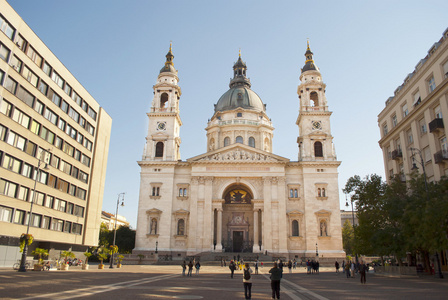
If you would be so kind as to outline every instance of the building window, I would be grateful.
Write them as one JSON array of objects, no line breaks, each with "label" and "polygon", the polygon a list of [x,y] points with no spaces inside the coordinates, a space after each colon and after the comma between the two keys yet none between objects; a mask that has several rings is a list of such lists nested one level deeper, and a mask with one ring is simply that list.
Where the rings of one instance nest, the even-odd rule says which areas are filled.
[{"label": "building window", "polygon": [[421,135],[426,134],[427,132],[427,126],[424,119],[421,119],[419,122],[420,127],[420,131]]},{"label": "building window", "polygon": [[388,131],[388,127],[387,124],[384,124],[383,127],[383,135],[387,135]]},{"label": "building window", "polygon": [[12,117],[12,119],[18,123],[19,124],[28,129],[30,122],[30,117],[22,112],[22,111],[16,108],[15,107]]},{"label": "building window", "polygon": [[242,145],[243,141],[243,137],[239,136],[237,137],[236,138],[236,143],[241,143]]},{"label": "building window", "polygon": [[237,117],[242,117],[242,113],[240,112],[238,112],[237,115]]},{"label": "building window", "polygon": [[8,76],[6,79],[4,84],[4,88],[10,92],[11,94],[15,94],[17,86],[17,82],[10,77]]},{"label": "building window", "polygon": [[51,78],[62,90],[64,85],[64,80],[59,76],[60,75],[55,72],[53,72]]},{"label": "building window", "polygon": [[443,74],[444,78],[448,78],[448,61],[446,61],[443,65]]},{"label": "building window", "polygon": [[54,112],[47,108],[45,110],[44,117],[48,120],[53,124],[56,125],[57,123],[58,117]]},{"label": "building window", "polygon": [[396,114],[395,113],[392,117],[392,123],[393,127],[396,127],[398,122]]},{"label": "building window", "polygon": [[402,107],[403,117],[406,117],[409,113],[409,111],[406,102]]},{"label": "building window", "polygon": [[0,206],[0,221],[6,222],[10,222],[12,221],[12,217],[13,209],[8,207]]},{"label": "building window", "polygon": [[425,147],[423,150],[423,155],[425,162],[430,162],[431,160],[431,154],[430,149],[429,147]]},{"label": "building window", "polygon": [[318,141],[314,143],[314,151],[315,157],[323,157],[323,152],[322,143]]},{"label": "building window", "polygon": [[435,80],[434,81],[434,76],[430,76],[432,77],[428,80],[428,88],[430,94],[436,87]]},{"label": "building window", "polygon": [[11,197],[15,197],[17,188],[17,184],[0,179],[0,194]]},{"label": "building window", "polygon": [[299,222],[297,220],[293,220],[292,223],[292,236],[294,236],[298,237],[299,235]]},{"label": "building window", "polygon": [[409,145],[413,143],[413,137],[412,132],[410,129],[408,132],[407,130],[408,143]]},{"label": "building window", "polygon": [[153,187],[152,190],[152,196],[160,196],[160,187]]},{"label": "building window", "polygon": [[6,140],[6,142],[12,146],[17,148],[21,150],[22,151],[24,151],[25,147],[25,145],[26,139],[21,136],[10,130],[8,136]]},{"label": "building window", "polygon": [[442,111],[440,105],[438,105],[438,106],[434,108],[434,114],[436,119],[441,119],[443,118],[442,113]]},{"label": "building window", "polygon": [[183,236],[184,234],[185,236],[185,221],[184,219],[180,219],[178,220],[177,229],[177,235]]},{"label": "building window", "polygon": [[227,136],[224,140],[224,147],[229,146],[230,142],[230,138],[228,137]]},{"label": "building window", "polygon": [[29,82],[34,86],[37,87],[38,81],[39,78],[25,65],[22,71],[22,76]]},{"label": "building window", "polygon": [[10,50],[7,48],[1,43],[0,44],[0,58],[7,62],[9,58]]},{"label": "building window", "polygon": [[251,137],[249,137],[249,146],[255,148],[255,138]]},{"label": "building window", "polygon": [[72,89],[70,85],[66,84],[64,88],[65,93],[69,96],[71,96]]},{"label": "building window", "polygon": [[10,60],[10,64],[15,71],[19,73],[20,73],[22,65],[23,64],[21,60],[16,57],[18,56],[13,55]]},{"label": "building window", "polygon": [[156,146],[155,157],[163,157],[164,147],[164,146],[163,142],[157,142]]},{"label": "building window", "polygon": [[42,57],[37,53],[33,47],[29,46],[26,52],[27,56],[40,68],[42,64]]},{"label": "building window", "polygon": [[15,32],[15,29],[3,18],[4,17],[0,15],[0,30],[4,32],[6,35],[7,36],[12,40]]},{"label": "building window", "polygon": [[22,225],[24,224],[25,216],[25,211],[20,210],[16,210],[14,216],[14,223],[18,224],[22,224]]}]

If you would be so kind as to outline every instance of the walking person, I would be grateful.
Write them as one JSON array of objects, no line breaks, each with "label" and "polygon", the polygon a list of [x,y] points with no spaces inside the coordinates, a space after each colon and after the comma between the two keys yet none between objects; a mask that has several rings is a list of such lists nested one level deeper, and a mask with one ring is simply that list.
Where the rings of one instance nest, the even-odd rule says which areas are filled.
[{"label": "walking person", "polygon": [[255,268],[255,274],[258,274],[258,263],[259,263],[257,259],[255,262],[255,266],[254,264]]},{"label": "walking person", "polygon": [[199,261],[198,261],[195,266],[196,270],[196,275],[199,275],[199,271],[201,266]]},{"label": "walking person", "polygon": [[345,263],[345,266],[346,278],[350,278],[350,265],[349,260],[346,265]]},{"label": "walking person", "polygon": [[188,272],[187,276],[191,276],[190,277],[192,276],[193,265],[193,261],[192,263],[191,259],[188,265]]},{"label": "walking person", "polygon": [[182,276],[185,276],[186,267],[186,263],[185,260],[184,260],[181,266],[182,266]]},{"label": "walking person", "polygon": [[337,260],[335,263],[336,274],[337,273],[339,273],[339,264]]},{"label": "walking person", "polygon": [[279,268],[278,267],[277,263],[274,263],[274,267],[269,270],[271,282],[272,295],[272,299],[275,299],[277,296],[277,299],[280,299],[280,281],[282,277],[282,270]]},{"label": "walking person", "polygon": [[360,266],[361,284],[365,284],[366,282],[366,274],[367,268],[366,264],[362,261]]},{"label": "walking person", "polygon": [[229,264],[229,268],[231,272],[231,278],[233,278],[234,272],[236,268],[236,266],[233,260],[231,260]]},{"label": "walking person", "polygon": [[243,272],[243,282],[245,293],[245,299],[251,299],[251,287],[252,289],[251,273],[253,272],[249,265],[249,263],[246,263]]},{"label": "walking person", "polygon": [[289,271],[289,273],[292,273],[292,265],[293,267],[292,262],[290,259],[288,262],[288,266],[287,264]]},{"label": "walking person", "polygon": [[350,265],[351,277],[355,277],[355,263],[353,262],[352,261]]}]

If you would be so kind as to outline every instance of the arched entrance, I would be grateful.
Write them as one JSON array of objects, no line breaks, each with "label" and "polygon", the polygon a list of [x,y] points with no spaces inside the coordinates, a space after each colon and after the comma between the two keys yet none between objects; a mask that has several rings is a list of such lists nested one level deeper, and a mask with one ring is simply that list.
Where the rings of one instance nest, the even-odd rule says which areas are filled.
[{"label": "arched entrance", "polygon": [[227,252],[252,252],[253,248],[254,234],[254,230],[253,226],[254,222],[253,205],[252,203],[253,195],[250,189],[246,186],[242,184],[235,184],[228,187],[223,194],[224,198],[222,224],[222,237],[223,249]]}]

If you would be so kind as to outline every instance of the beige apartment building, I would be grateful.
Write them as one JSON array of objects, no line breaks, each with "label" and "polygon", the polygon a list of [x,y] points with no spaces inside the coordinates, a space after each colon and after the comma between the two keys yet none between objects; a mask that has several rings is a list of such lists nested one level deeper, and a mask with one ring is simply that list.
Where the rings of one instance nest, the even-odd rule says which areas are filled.
[{"label": "beige apartment building", "polygon": [[445,125],[448,125],[448,28],[439,41],[432,45],[426,56],[418,62],[412,73],[408,74],[403,83],[395,90],[394,95],[386,101],[386,106],[378,116],[378,123],[381,133],[379,144],[382,149],[386,176],[388,181],[395,175],[400,175],[404,181],[415,164],[421,173],[423,171],[421,160],[422,160],[429,181],[438,181],[443,176],[448,174],[448,145]]},{"label": "beige apartment building", "polygon": [[[0,265],[11,266],[19,257],[18,245],[21,234],[25,233],[29,222],[29,232],[35,238],[30,250],[37,247],[50,249],[50,259],[59,256],[59,250],[85,251],[86,247],[97,245],[99,232],[106,169],[112,119],[96,101],[47,47],[6,1],[0,0],[0,261]],[[34,206],[30,205],[34,198]]]}]

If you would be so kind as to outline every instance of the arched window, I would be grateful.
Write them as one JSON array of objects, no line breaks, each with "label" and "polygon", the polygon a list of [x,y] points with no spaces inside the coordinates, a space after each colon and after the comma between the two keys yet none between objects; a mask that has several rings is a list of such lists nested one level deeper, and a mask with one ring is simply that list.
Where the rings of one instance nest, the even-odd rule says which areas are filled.
[{"label": "arched window", "polygon": [[180,219],[178,220],[177,229],[177,235],[181,235],[181,236],[185,235],[185,223],[184,219]]},{"label": "arched window", "polygon": [[230,142],[230,138],[228,137],[227,136],[224,140],[224,147],[227,146],[229,146]]},{"label": "arched window", "polygon": [[179,190],[179,196],[182,197],[183,195],[183,190],[181,187]]},{"label": "arched window", "polygon": [[152,192],[152,196],[156,196],[156,187],[153,187]]},{"label": "arched window", "polygon": [[157,220],[156,218],[152,218],[151,220],[150,227],[150,234],[155,234],[153,235],[157,234]]},{"label": "arched window", "polygon": [[293,220],[292,223],[292,236],[299,236],[299,224],[297,220]]},{"label": "arched window", "polygon": [[315,157],[323,157],[323,154],[322,143],[318,141],[314,143],[314,151]]},{"label": "arched window", "polygon": [[290,198],[293,198],[294,197],[294,193],[293,189],[290,189]]},{"label": "arched window", "polygon": [[322,197],[326,197],[326,193],[325,188],[322,188]]},{"label": "arched window", "polygon": [[249,137],[249,146],[255,148],[255,139],[253,137]]},{"label": "arched window", "polygon": [[166,93],[162,93],[160,100],[160,108],[165,108],[166,102],[168,102],[168,94]]},{"label": "arched window", "polygon": [[239,136],[237,137],[236,138],[236,143],[243,143],[243,137]]},{"label": "arched window", "polygon": [[321,197],[322,193],[321,195],[321,188],[318,188],[318,197]]},{"label": "arched window", "polygon": [[156,148],[155,157],[163,157],[164,147],[164,146],[163,142],[159,142],[156,144]]},{"label": "arched window", "polygon": [[187,190],[185,187],[183,190],[183,196],[186,197],[187,195]]},{"label": "arched window", "polygon": [[294,197],[297,198],[298,198],[298,191],[296,188],[294,191]]},{"label": "arched window", "polygon": [[318,106],[319,106],[318,96],[317,92],[314,91],[310,93],[310,101],[311,99],[310,105],[315,107]]}]

